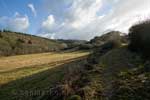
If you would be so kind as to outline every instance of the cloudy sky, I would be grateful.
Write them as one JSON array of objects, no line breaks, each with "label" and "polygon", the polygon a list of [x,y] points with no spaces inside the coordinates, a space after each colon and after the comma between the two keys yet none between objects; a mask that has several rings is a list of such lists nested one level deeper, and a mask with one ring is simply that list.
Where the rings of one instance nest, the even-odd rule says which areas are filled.
[{"label": "cloudy sky", "polygon": [[50,38],[76,39],[84,39],[88,40],[94,37],[95,36],[100,35],[108,31],[113,30],[117,30],[122,32],[127,33],[130,26],[143,20],[148,19],[150,18],[150,0],[0,0],[0,29],[8,29],[14,31],[23,32]]}]

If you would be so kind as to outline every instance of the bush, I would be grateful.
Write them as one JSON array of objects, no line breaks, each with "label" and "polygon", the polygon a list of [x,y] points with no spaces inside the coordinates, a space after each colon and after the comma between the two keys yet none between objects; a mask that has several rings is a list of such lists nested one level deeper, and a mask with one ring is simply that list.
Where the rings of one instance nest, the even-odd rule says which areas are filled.
[{"label": "bush", "polygon": [[74,95],[72,96],[67,100],[81,100],[81,97],[78,95]]},{"label": "bush", "polygon": [[18,40],[17,38],[17,42],[24,43],[26,42],[24,40],[19,38]]},{"label": "bush", "polygon": [[4,29],[3,32],[13,32],[10,30]]},{"label": "bush", "polygon": [[150,19],[149,21],[145,21],[139,24],[132,26],[129,31],[129,36],[130,42],[129,46],[130,50],[140,52],[146,56],[150,56],[150,52],[149,54],[150,48]]},{"label": "bush", "polygon": [[[135,70],[136,69],[131,69],[125,72],[120,73],[120,75],[117,75],[116,79],[113,83],[112,85],[114,90],[113,93],[112,97],[111,95],[111,100],[150,100],[150,94],[149,96],[150,87],[150,77],[148,72],[147,74],[147,70],[143,71],[140,71],[144,69],[141,69],[141,66],[139,67]],[[149,66],[149,62],[147,62],[146,65],[148,64]]]},{"label": "bush", "polygon": [[111,41],[106,42],[104,45],[102,45],[103,50],[104,49],[108,49],[109,50],[110,49],[117,48],[121,46],[121,42],[117,40],[113,40]]},{"label": "bush", "polygon": [[150,72],[150,62],[148,60],[144,65],[144,71],[146,72]]},{"label": "bush", "polygon": [[0,33],[0,38],[3,38],[3,36],[1,32]]},{"label": "bush", "polygon": [[78,47],[82,50],[88,50],[93,48],[93,45],[91,44],[82,44]]},{"label": "bush", "polygon": [[32,44],[32,41],[30,40],[29,39],[28,44]]},{"label": "bush", "polygon": [[[89,85],[87,85],[79,89],[78,93],[83,99],[84,100],[93,100],[94,96],[95,96],[94,93],[95,93],[95,89],[94,89]],[[86,81],[89,80],[90,80],[90,78],[89,76],[86,80]]]},{"label": "bush", "polygon": [[43,97],[40,98],[43,98],[39,100],[82,100],[80,99],[74,99],[75,97],[74,96],[68,99],[69,96],[72,95],[72,90],[68,84],[63,84],[65,85],[57,85],[50,89],[50,94],[49,95],[45,94],[41,96]]}]

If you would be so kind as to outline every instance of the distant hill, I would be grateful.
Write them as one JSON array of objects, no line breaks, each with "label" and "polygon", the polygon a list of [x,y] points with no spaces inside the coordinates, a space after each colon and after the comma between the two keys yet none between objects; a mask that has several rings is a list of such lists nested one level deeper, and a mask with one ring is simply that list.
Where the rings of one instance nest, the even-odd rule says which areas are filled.
[{"label": "distant hill", "polygon": [[79,46],[87,43],[87,41],[85,40],[68,40],[58,39],[58,41],[59,41],[66,44],[67,45],[67,49],[71,49],[76,47],[80,47]]},{"label": "distant hill", "polygon": [[92,50],[96,48],[98,48],[102,46],[107,46],[119,44],[128,44],[129,40],[128,39],[128,35],[126,35],[118,31],[113,31],[106,33],[100,36],[97,36],[89,41],[71,41],[71,42],[67,40],[67,41],[64,42],[68,44],[68,42],[70,46],[68,47],[78,47],[80,51],[81,50]]},{"label": "distant hill", "polygon": [[43,38],[36,36],[20,33],[8,31],[1,31],[0,34],[0,56],[5,56],[21,54],[38,53],[53,51],[57,51],[65,48],[65,45],[62,43],[55,40],[54,40]]},{"label": "distant hill", "polygon": [[98,47],[104,44],[109,41],[119,40],[121,42],[127,42],[127,37],[123,35],[124,34],[118,31],[112,31],[110,32],[109,32],[101,36],[97,36],[93,39],[90,40],[90,43],[95,46],[99,46]]}]

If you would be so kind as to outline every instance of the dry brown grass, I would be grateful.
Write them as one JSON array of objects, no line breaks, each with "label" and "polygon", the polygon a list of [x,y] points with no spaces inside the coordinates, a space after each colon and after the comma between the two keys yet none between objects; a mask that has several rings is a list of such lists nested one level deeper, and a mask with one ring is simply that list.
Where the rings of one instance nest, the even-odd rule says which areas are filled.
[{"label": "dry brown grass", "polygon": [[57,63],[57,62],[59,63],[60,61],[64,61],[75,58],[84,56],[88,54],[88,52],[77,52],[61,53],[57,53],[52,52],[48,53],[44,53],[36,54],[24,55],[14,56],[8,57],[4,57],[0,58],[0,72],[11,70],[18,68],[28,67],[38,65],[53,63]]},{"label": "dry brown grass", "polygon": [[61,65],[69,62],[74,61],[74,60],[84,56],[88,55],[88,52],[65,52],[67,53],[62,52],[58,53],[54,52],[51,52],[49,53],[32,54],[26,55],[21,55],[17,56],[5,57],[0,58],[0,85],[5,84],[7,83],[15,80],[18,79],[32,75],[36,73],[42,72],[42,71],[54,68]]}]

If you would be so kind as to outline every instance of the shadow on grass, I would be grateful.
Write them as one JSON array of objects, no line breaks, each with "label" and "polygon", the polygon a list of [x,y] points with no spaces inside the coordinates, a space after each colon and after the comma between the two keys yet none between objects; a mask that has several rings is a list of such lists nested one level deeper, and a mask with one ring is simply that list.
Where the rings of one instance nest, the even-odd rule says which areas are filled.
[{"label": "shadow on grass", "polygon": [[[43,95],[50,93],[51,88],[58,84],[62,82],[63,78],[68,67],[71,67],[71,64],[74,63],[74,64],[78,63],[78,61],[85,58],[86,57],[79,57],[77,60],[77,58],[69,62],[67,62],[64,64],[57,66],[53,68],[48,69],[48,70],[37,73],[30,76],[27,76],[23,78],[16,80],[10,82],[4,85],[1,85],[0,88],[0,99],[5,100],[40,100],[37,98],[39,98]],[[48,66],[50,65],[46,65],[44,66]]]}]

